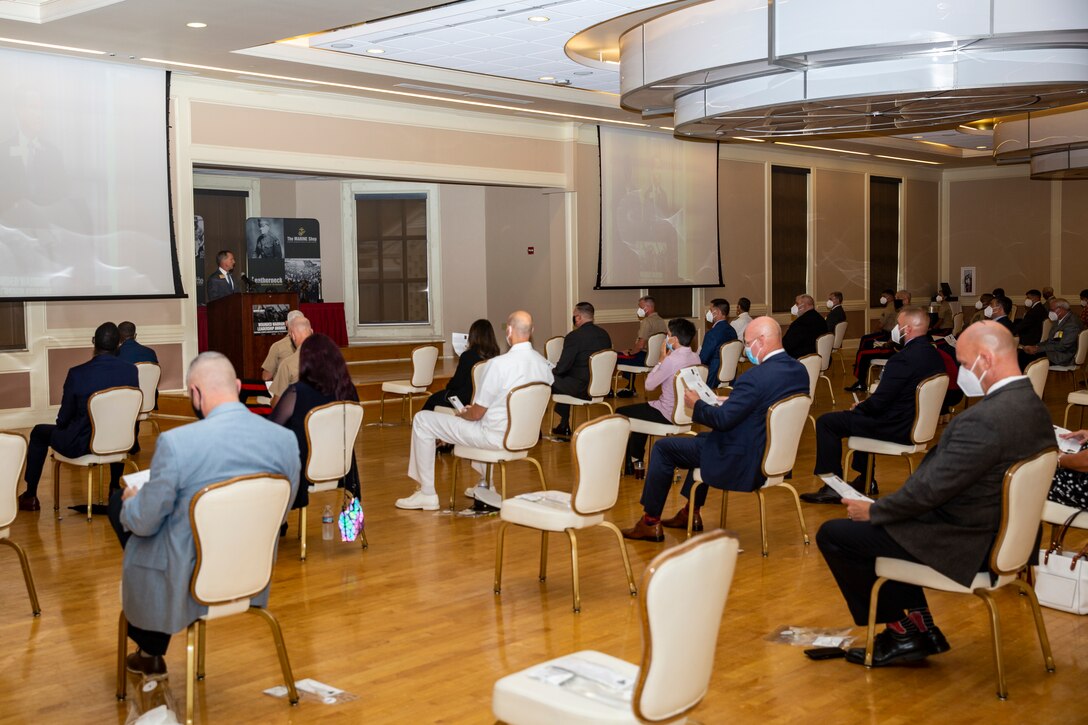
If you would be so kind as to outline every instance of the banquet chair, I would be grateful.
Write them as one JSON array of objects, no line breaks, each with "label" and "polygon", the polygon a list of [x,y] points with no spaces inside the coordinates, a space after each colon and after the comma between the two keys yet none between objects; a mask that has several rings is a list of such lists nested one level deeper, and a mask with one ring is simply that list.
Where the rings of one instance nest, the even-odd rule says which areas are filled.
[{"label": "banquet chair", "polygon": [[1068,429],[1069,425],[1069,410],[1075,406],[1080,406],[1080,425],[1083,425],[1084,407],[1088,405],[1088,391],[1075,391],[1068,394],[1063,426]]},{"label": "banquet chair", "polygon": [[1024,373],[1029,379],[1037,396],[1042,400],[1044,397],[1045,388],[1050,368],[1049,360],[1045,357],[1034,360],[1024,368]]},{"label": "banquet chair", "polygon": [[643,577],[640,610],[642,626],[642,657],[639,665],[593,650],[584,650],[541,663],[498,680],[493,688],[492,709],[495,718],[510,725],[597,725],[603,723],[634,725],[661,722],[682,723],[706,695],[713,670],[718,634],[736,563],[739,542],[734,535],[715,530],[662,552],[651,561]]},{"label": "banquet chair", "polygon": [[[616,367],[615,378],[613,382],[613,390],[617,387],[618,380],[620,373],[630,373],[635,377],[647,373],[657,365],[661,358],[662,347],[666,337],[665,333],[657,333],[650,336],[645,347],[646,355],[644,364],[639,365],[628,363],[619,363]],[[630,390],[635,391],[635,379],[632,378]]]},{"label": "banquet chair", "polygon": [[1076,391],[1078,387],[1077,380],[1077,375],[1079,372],[1088,385],[1088,374],[1085,374],[1084,368],[1086,360],[1088,357],[1088,328],[1080,332],[1078,336],[1078,342],[1074,360],[1071,365],[1051,365],[1049,369],[1050,373],[1059,372],[1064,372],[1069,373],[1072,391]]},{"label": "banquet chair", "polygon": [[565,338],[562,336],[554,336],[545,341],[545,356],[547,360],[553,367],[558,364],[562,353]]},{"label": "banquet chair", "polygon": [[740,340],[730,340],[719,346],[719,359],[718,388],[731,388],[731,383],[737,376],[738,367],[744,348],[744,343]]},{"label": "banquet chair", "polygon": [[[185,723],[193,723],[196,681],[205,679],[206,622],[248,612],[264,618],[271,630],[290,704],[296,705],[299,699],[280,625],[274,615],[264,608],[251,605],[251,600],[269,586],[275,561],[279,528],[291,504],[291,483],[284,477],[264,473],[234,478],[206,486],[191,498],[189,516],[195,547],[195,564],[189,587],[192,597],[200,604],[208,607],[207,613],[187,626]],[[126,658],[128,623],[122,610],[119,620],[117,675],[117,699],[124,700],[127,694]]]},{"label": "banquet chair", "polygon": [[[474,364],[471,372],[472,386],[472,395],[469,401],[462,401],[466,406],[472,404],[474,401],[476,393],[480,388],[488,360],[481,360]],[[433,411],[448,415],[455,415],[456,411],[453,407],[441,405],[436,405]]]},{"label": "banquet chair", "polygon": [[387,381],[382,383],[381,387],[380,410],[379,421],[375,425],[382,426],[387,425],[384,420],[385,401],[387,393],[401,396],[402,411],[400,422],[404,422],[404,405],[406,400],[408,408],[408,419],[410,423],[412,416],[412,402],[415,395],[426,394],[429,386],[433,383],[439,351],[439,347],[432,345],[422,345],[414,348],[411,353],[412,367],[411,379]]},{"label": "banquet chair", "polygon": [[16,553],[19,559],[33,614],[36,617],[40,616],[41,610],[37,596],[33,576],[26,553],[20,545],[10,539],[10,529],[17,516],[17,488],[24,474],[28,445],[26,439],[20,435],[8,432],[0,432],[0,543],[11,547]]},{"label": "banquet chair", "polygon": [[[681,376],[681,370],[673,375],[672,383],[674,395],[674,404],[669,423],[658,423],[637,418],[630,418],[630,429],[632,433],[641,433],[647,435],[647,450],[652,450],[653,444],[653,438],[685,434],[691,431],[692,427],[691,411],[686,407],[684,396],[686,389]],[[697,365],[682,369],[695,369],[705,383],[708,374],[707,367],[703,365]],[[647,455],[643,460],[650,460]]]},{"label": "banquet chair", "polygon": [[585,407],[587,422],[590,418],[589,409],[594,405],[604,405],[609,411],[610,415],[613,411],[612,407],[605,399],[609,392],[619,353],[613,350],[601,350],[591,354],[589,360],[590,379],[587,391],[590,399],[585,399],[559,393],[553,393],[551,399],[553,410],[556,403],[566,404],[572,407],[571,419],[573,420],[573,408]]},{"label": "banquet chair", "polygon": [[[826,374],[831,364],[835,334],[827,333],[817,338],[817,352],[821,360],[820,374],[819,378],[827,383],[828,389],[831,396],[831,405],[835,406],[835,400],[833,386],[830,379]],[[813,396],[815,395],[815,391],[813,391]]]},{"label": "banquet chair", "polygon": [[979,572],[969,586],[964,586],[922,563],[887,557],[878,557],[875,562],[877,578],[872,588],[864,663],[866,667],[872,667],[873,647],[879,593],[884,583],[889,580],[950,593],[973,594],[983,600],[989,610],[998,697],[1002,700],[1008,698],[1001,645],[999,613],[990,593],[1010,584],[1015,585],[1030,603],[1047,672],[1055,672],[1055,665],[1036,593],[1018,574],[1025,569],[1033,552],[1044,506],[1056,467],[1058,454],[1055,449],[1049,448],[1029,458],[1013,464],[1004,475],[1001,523],[988,563],[988,570]]},{"label": "banquet chair", "polygon": [[613,414],[583,423],[574,433],[570,444],[576,479],[571,493],[547,490],[521,495],[505,500],[500,513],[501,520],[497,541],[494,586],[494,594],[501,594],[504,540],[509,524],[540,530],[541,534],[539,580],[544,583],[546,576],[549,532],[566,532],[570,542],[572,573],[573,610],[580,613],[580,599],[577,531],[602,526],[612,531],[617,537],[631,596],[638,596],[624,539],[619,529],[603,517],[617,502],[622,463],[630,428],[628,418]]},{"label": "banquet chair", "polygon": [[832,349],[833,353],[838,353],[838,358],[840,362],[840,366],[844,375],[846,374],[845,362],[842,350],[843,345],[848,326],[848,322],[844,320],[836,324],[834,335],[834,343]]},{"label": "banquet chair", "polygon": [[143,399],[137,422],[149,421],[154,428],[157,436],[161,431],[158,422],[153,416],[157,399],[158,387],[161,377],[161,367],[156,363],[142,362],[136,364],[140,389],[143,395]]},{"label": "banquet chair", "polygon": [[[822,359],[818,353],[812,353],[811,354],[802,356],[799,360],[805,368],[809,378],[809,397],[814,400],[817,386],[820,376],[820,371],[822,364]],[[808,419],[812,424],[814,432],[816,424],[815,419],[810,410]]]},{"label": "banquet chair", "polygon": [[961,310],[953,315],[953,322],[951,334],[954,336],[958,336],[963,329],[964,325],[964,314]]},{"label": "banquet chair", "polygon": [[[308,411],[304,421],[308,448],[308,455],[305,467],[300,477],[300,485],[308,485],[309,494],[324,492],[336,489],[340,480],[350,474],[354,461],[354,447],[364,416],[364,410],[361,403],[353,401],[334,401]],[[305,562],[307,555],[307,505],[299,509],[300,560]],[[369,548],[364,529],[360,531],[362,548]]]}]

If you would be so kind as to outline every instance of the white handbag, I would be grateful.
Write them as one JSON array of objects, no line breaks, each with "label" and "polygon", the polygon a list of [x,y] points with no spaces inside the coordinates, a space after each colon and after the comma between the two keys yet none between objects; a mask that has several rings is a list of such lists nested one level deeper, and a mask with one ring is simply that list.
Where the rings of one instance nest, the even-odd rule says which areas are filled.
[{"label": "white handbag", "polygon": [[1082,512],[1078,511],[1066,521],[1054,535],[1049,548],[1039,552],[1039,563],[1035,570],[1035,592],[1041,605],[1076,614],[1088,614],[1088,546],[1078,553],[1063,551],[1062,546],[1065,534],[1072,523]]}]

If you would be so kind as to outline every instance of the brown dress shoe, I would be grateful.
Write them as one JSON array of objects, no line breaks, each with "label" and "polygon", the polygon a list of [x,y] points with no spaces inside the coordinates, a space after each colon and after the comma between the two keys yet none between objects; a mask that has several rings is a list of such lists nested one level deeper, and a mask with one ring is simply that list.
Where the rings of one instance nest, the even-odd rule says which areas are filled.
[{"label": "brown dress shoe", "polygon": [[20,511],[26,511],[31,512],[40,510],[40,502],[36,496],[23,493],[18,496],[18,507]]},{"label": "brown dress shoe", "polygon": [[640,518],[636,524],[631,528],[622,530],[622,535],[627,539],[660,542],[664,541],[664,537],[661,522],[653,524],[646,523],[645,518]]},{"label": "brown dress shoe", "polygon": [[[674,517],[667,519],[662,519],[661,524],[665,528],[686,529],[687,527],[689,510],[687,506],[678,511]],[[692,525],[692,532],[703,532],[703,525],[700,512],[697,510],[694,514]]]},{"label": "brown dress shoe", "polygon": [[162,656],[146,656],[140,652],[135,652],[130,654],[126,658],[126,668],[128,672],[142,675],[146,677],[160,677],[167,674],[166,662]]}]

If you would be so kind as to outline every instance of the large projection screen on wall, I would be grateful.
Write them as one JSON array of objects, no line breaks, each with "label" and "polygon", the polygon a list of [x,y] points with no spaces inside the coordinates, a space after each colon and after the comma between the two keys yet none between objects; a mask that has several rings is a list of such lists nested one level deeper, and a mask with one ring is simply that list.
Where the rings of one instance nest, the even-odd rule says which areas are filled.
[{"label": "large projection screen on wall", "polygon": [[718,144],[679,140],[667,135],[603,127],[599,128],[601,192],[601,230],[597,288],[638,288],[672,286],[722,286],[722,278],[718,239],[717,190]]},{"label": "large projection screen on wall", "polygon": [[182,295],[171,220],[167,149],[168,76],[164,71],[39,53],[1,50],[0,63],[0,153],[0,298],[21,300],[168,297]]}]

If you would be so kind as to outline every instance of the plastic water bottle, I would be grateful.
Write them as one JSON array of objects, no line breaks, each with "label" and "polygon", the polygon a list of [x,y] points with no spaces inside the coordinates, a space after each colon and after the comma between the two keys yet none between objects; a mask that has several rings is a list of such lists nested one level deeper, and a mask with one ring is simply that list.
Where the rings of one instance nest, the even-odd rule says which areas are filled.
[{"label": "plastic water bottle", "polygon": [[328,541],[334,540],[334,518],[331,505],[325,505],[322,515],[322,539]]}]

